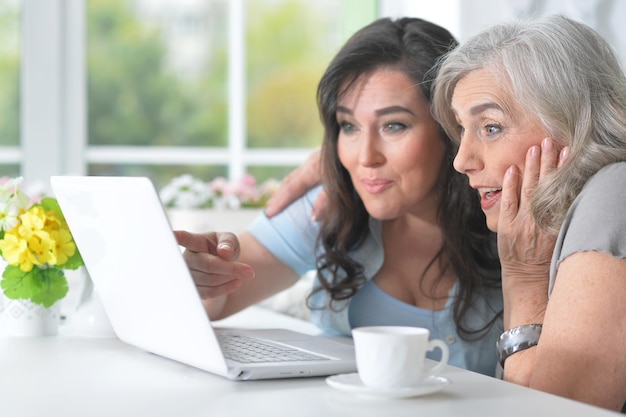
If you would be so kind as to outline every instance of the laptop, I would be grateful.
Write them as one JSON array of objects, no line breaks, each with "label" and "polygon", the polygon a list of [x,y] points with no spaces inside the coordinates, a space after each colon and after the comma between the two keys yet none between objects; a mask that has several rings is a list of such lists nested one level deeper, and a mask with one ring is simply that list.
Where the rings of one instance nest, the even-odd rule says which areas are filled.
[{"label": "laptop", "polygon": [[[158,194],[151,180],[144,177],[67,176],[52,176],[51,185],[116,335],[124,342],[150,352],[234,380],[247,380],[315,376],[355,372],[356,367],[353,345],[329,337],[299,333],[284,329],[230,329],[213,326],[204,309]],[[261,342],[264,350],[279,350],[268,358],[245,358],[227,342],[239,345]]]}]

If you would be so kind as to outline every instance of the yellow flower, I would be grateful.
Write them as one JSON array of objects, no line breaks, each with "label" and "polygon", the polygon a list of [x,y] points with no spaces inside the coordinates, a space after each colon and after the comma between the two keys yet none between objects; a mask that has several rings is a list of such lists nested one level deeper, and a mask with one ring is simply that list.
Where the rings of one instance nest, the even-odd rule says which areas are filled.
[{"label": "yellow flower", "polygon": [[[0,240],[0,251],[2,251],[2,255],[9,264],[14,265],[19,265],[24,263],[28,263],[28,256],[29,254],[27,241],[12,233],[7,232],[2,240]],[[31,264],[28,270],[32,269],[32,264]]]},{"label": "yellow flower", "polygon": [[11,299],[27,299],[35,303],[49,307],[66,295],[68,290],[67,280],[62,270],[66,269],[73,270],[83,265],[83,261],[71,235],[69,228],[63,217],[56,199],[47,197],[32,199],[20,190],[21,178],[4,181],[0,177],[0,242],[0,255],[8,264],[2,272],[0,280],[0,290]]},{"label": "yellow flower", "polygon": [[32,235],[39,231],[43,229],[45,224],[46,219],[46,215],[44,209],[39,206],[33,206],[26,212],[19,216],[21,224],[18,228],[19,235],[26,239],[30,239]]},{"label": "yellow flower", "polygon": [[76,246],[73,240],[71,235],[67,229],[58,229],[60,230],[50,232],[50,235],[54,243],[54,251],[56,254],[57,265],[62,265],[74,254],[76,250]]},{"label": "yellow flower", "polygon": [[[55,244],[48,233],[44,231],[38,231],[32,235],[28,240],[28,246],[30,250],[30,261],[35,265],[45,265],[43,264],[54,265],[58,262],[55,253]],[[27,271],[23,267],[22,271]],[[32,269],[32,266],[28,269],[28,270]]]},{"label": "yellow flower", "polygon": [[57,215],[53,211],[49,211],[45,213],[45,220],[44,229],[49,232],[61,230],[61,229],[70,230],[66,223],[61,221]]}]

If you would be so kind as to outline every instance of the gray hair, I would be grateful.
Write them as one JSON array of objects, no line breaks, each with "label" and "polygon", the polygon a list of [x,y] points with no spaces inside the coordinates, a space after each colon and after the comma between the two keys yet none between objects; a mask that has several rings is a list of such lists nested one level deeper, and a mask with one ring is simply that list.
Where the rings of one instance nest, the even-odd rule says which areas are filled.
[{"label": "gray hair", "polygon": [[626,78],[615,53],[609,44],[590,27],[560,15],[553,15],[533,20],[497,25],[478,34],[448,54],[444,59],[433,88],[433,114],[452,138],[459,141],[455,118],[450,106],[456,84],[471,71],[486,68],[512,90],[510,95],[520,108],[539,121],[550,137],[561,146],[569,145],[571,149],[570,157],[565,165],[540,184],[532,199],[532,212],[539,226],[552,233],[557,234],[568,209],[588,179],[603,167],[613,162],[626,161]]}]

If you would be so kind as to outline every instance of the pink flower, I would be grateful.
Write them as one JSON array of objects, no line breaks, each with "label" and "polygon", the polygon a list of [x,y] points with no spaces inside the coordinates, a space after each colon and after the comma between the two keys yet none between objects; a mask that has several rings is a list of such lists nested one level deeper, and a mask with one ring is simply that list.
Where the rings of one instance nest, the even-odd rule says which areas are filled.
[{"label": "pink flower", "polygon": [[[182,204],[182,197],[183,191],[194,191],[195,187],[191,188],[188,184],[202,181],[187,174],[173,179],[172,182],[161,190],[161,199],[167,207],[180,207],[184,206],[188,208],[203,207],[213,207],[227,209],[236,209],[242,207],[264,207],[267,201],[277,188],[280,182],[273,179],[268,180],[259,186],[256,180],[253,176],[248,174],[237,180],[229,181],[225,178],[221,176],[217,177],[205,184],[208,194],[202,204],[196,204],[195,199],[185,198],[184,204]],[[186,187],[181,187],[179,183],[184,177]]]},{"label": "pink flower", "polygon": [[230,192],[230,185],[229,181],[225,178],[220,176],[221,177],[217,177],[210,182],[209,185],[212,191],[218,196],[228,195]]}]

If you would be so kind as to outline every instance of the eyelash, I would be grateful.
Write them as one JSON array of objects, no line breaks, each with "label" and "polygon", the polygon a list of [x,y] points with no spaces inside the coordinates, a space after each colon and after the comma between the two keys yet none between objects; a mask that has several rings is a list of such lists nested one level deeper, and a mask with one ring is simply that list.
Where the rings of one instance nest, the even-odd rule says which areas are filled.
[{"label": "eyelash", "polygon": [[[502,131],[502,125],[496,123],[492,123],[484,126],[485,136],[487,137],[491,137],[498,136]],[[496,132],[493,131],[496,130]]]},{"label": "eyelash", "polygon": [[[484,138],[482,137],[489,139],[495,136],[499,136],[503,129],[503,125],[496,123],[489,123],[482,126],[478,129],[479,137]],[[460,123],[455,126],[456,131],[458,132],[459,138],[462,138],[466,130]]]},{"label": "eyelash", "polygon": [[399,122],[390,122],[384,124],[384,131],[386,131],[392,133],[396,133],[403,130],[407,128],[408,127],[404,124]]},{"label": "eyelash", "polygon": [[[393,134],[406,129],[407,125],[403,123],[397,122],[388,122],[383,125],[383,131],[388,132]],[[356,130],[354,125],[346,121],[338,122],[341,131],[345,134],[351,134]]]},{"label": "eyelash", "polygon": [[[345,134],[348,134],[353,133],[353,132],[355,129],[354,125],[350,123],[344,121],[339,123],[340,131]],[[351,131],[348,130],[351,129]]]}]

